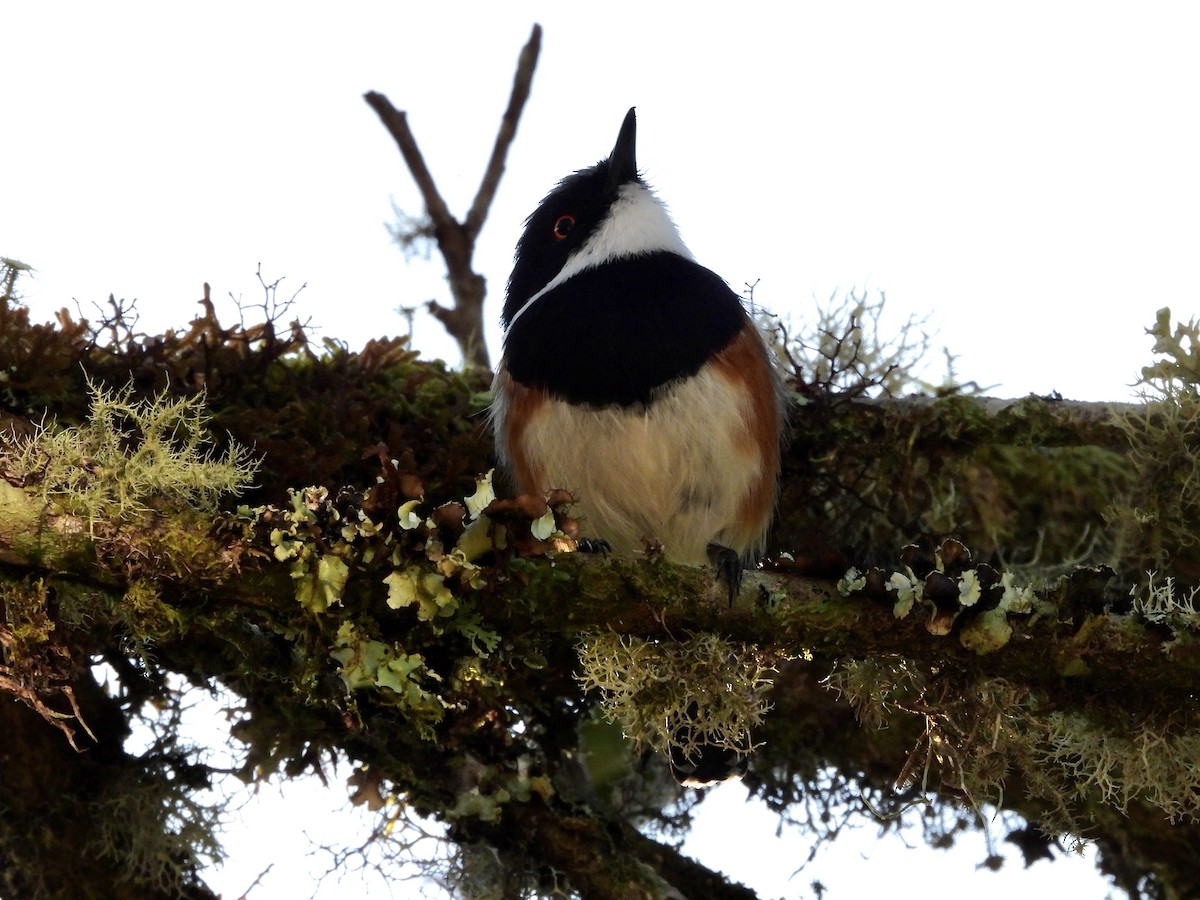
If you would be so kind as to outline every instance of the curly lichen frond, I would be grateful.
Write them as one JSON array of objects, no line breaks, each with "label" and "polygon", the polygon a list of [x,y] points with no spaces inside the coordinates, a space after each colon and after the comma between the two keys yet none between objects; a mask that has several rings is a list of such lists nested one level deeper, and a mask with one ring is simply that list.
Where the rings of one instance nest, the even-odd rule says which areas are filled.
[{"label": "curly lichen frond", "polygon": [[8,480],[35,488],[63,510],[94,521],[118,521],[156,506],[175,506],[215,513],[218,500],[225,494],[236,494],[249,487],[258,466],[248,449],[232,441],[223,454],[213,452],[203,394],[177,400],[162,393],[149,400],[136,399],[130,387],[115,391],[90,382],[91,406],[87,421],[78,427],[58,429],[49,424],[38,428],[31,437],[7,439],[0,449]]},{"label": "curly lichen frond", "polygon": [[775,676],[774,666],[760,650],[707,634],[680,641],[652,641],[609,633],[589,635],[579,646],[581,670],[579,678],[585,688],[600,690],[606,719],[620,723],[636,746],[665,750],[673,745],[689,756],[701,745],[716,746],[744,754],[752,746],[751,733],[761,722],[769,706],[766,697]]}]

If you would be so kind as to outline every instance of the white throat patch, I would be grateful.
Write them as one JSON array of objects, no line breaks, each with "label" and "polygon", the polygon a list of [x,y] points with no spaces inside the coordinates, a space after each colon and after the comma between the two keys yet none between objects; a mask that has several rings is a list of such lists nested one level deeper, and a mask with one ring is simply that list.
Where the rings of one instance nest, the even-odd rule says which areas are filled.
[{"label": "white throat patch", "polygon": [[583,246],[570,257],[564,267],[563,272],[576,271],[611,260],[650,252],[663,251],[673,252],[688,259],[692,258],[665,206],[650,188],[639,182],[631,182],[622,186],[608,214]]},{"label": "white throat patch", "polygon": [[629,182],[619,188],[618,195],[605,218],[582,246],[568,257],[559,273],[540,290],[533,294],[511,318],[509,328],[513,326],[522,314],[539,299],[574,275],[584,270],[613,260],[662,251],[674,253],[686,259],[694,259],[683,241],[663,202],[642,182]]}]

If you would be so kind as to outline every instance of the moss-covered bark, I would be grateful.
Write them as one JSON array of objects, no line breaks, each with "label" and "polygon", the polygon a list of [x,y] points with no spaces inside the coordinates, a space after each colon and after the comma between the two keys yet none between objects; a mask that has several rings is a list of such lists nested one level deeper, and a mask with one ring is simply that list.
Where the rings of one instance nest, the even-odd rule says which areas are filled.
[{"label": "moss-covered bark", "polygon": [[[701,669],[763,679],[720,713],[750,723],[758,748],[748,785],[786,816],[816,796],[837,803],[828,772],[839,771],[881,809],[899,810],[926,790],[948,811],[996,801],[1051,829],[1074,829],[1099,842],[1106,867],[1128,888],[1147,878],[1168,897],[1196,890],[1185,848],[1195,846],[1198,762],[1196,616],[1184,583],[1192,550],[1177,519],[1192,507],[1159,503],[1149,528],[1138,424],[1176,421],[1152,409],[1097,409],[1034,398],[1001,406],[967,397],[868,403],[817,394],[796,411],[776,544],[792,552],[749,576],[735,604],[706,572],[662,563],[564,553],[579,533],[565,495],[497,501],[488,493],[489,443],[483,421],[487,376],[453,374],[391,342],[310,354],[299,331],[224,329],[212,313],[157,343],[123,334],[118,316],[108,345],[65,318],[56,329],[30,325],[18,306],[2,304],[9,430],[0,441],[0,687],[8,694],[0,740],[0,860],[15,896],[206,895],[197,878],[213,816],[186,804],[208,772],[169,740],[137,757],[121,747],[128,724],[149,701],[170,712],[178,700],[170,675],[204,686],[217,679],[242,700],[244,715],[234,729],[249,778],[319,769],[334,753],[358,762],[357,795],[390,795],[447,823],[467,873],[479,848],[500,858],[509,890],[566,881],[587,896],[748,896],[632,827],[676,798],[657,755],[619,749],[607,773],[595,728],[622,711],[615,696],[586,691],[577,675],[628,685],[647,675],[638,658],[681,667],[673,685],[702,690]],[[252,485],[234,470],[208,492],[138,487],[122,459],[144,453],[153,436],[139,415],[196,397],[203,383],[216,457],[170,456],[194,444],[164,441],[161,465],[205,466],[252,446],[262,463]],[[113,458],[63,449],[97,433],[96,396],[82,375],[113,390],[133,381]],[[663,748],[675,733],[652,724],[689,711],[685,693],[626,692],[647,725],[628,728],[644,747]],[[115,697],[98,690],[87,669],[95,659],[110,662],[122,681]],[[103,854],[77,834],[81,817],[106,836]],[[133,802],[156,828],[120,831]],[[65,890],[64,859],[92,894]],[[39,433],[43,407],[59,419]]]}]

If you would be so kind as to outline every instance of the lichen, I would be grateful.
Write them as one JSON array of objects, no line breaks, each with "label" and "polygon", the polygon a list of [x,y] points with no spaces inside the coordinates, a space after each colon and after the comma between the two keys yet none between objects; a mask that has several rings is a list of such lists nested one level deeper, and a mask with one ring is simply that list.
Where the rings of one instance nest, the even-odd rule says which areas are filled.
[{"label": "lichen", "polygon": [[1145,402],[1141,407],[1118,414],[1115,420],[1129,444],[1128,458],[1138,477],[1127,493],[1113,504],[1109,516],[1126,537],[1129,555],[1156,569],[1175,567],[1185,559],[1190,567],[1200,555],[1200,539],[1193,524],[1200,518],[1200,495],[1194,489],[1200,474],[1200,325],[1194,319],[1171,327],[1170,308],[1161,309],[1148,333],[1155,338],[1153,352],[1163,357],[1142,370],[1141,388]]},{"label": "lichen", "polygon": [[90,382],[91,406],[87,421],[78,427],[58,428],[48,424],[36,429],[31,437],[15,437],[0,445],[0,456],[10,481],[39,491],[43,498],[68,513],[82,517],[94,527],[97,522],[118,522],[156,507],[175,505],[213,514],[222,495],[238,493],[249,486],[257,467],[248,450],[233,442],[221,456],[212,453],[203,394],[176,400],[163,393],[147,400],[135,398],[131,387],[115,391]]},{"label": "lichen", "polygon": [[1200,722],[1142,714],[1135,725],[1118,703],[1089,712],[1053,710],[1051,697],[998,678],[977,678],[964,684],[951,673],[934,670],[907,659],[843,661],[828,680],[828,686],[850,701],[864,727],[875,730],[897,724],[898,718],[912,717],[920,723],[920,736],[896,780],[900,785],[915,784],[925,791],[945,787],[968,798],[972,804],[1002,803],[1005,784],[1016,776],[1029,795],[1046,805],[1043,827],[1059,832],[1086,833],[1089,824],[1082,811],[1097,803],[1125,815],[1135,803],[1154,806],[1170,821],[1200,821]]},{"label": "lichen", "polygon": [[195,785],[185,784],[168,776],[163,768],[172,761],[146,759],[146,771],[139,777],[128,776],[108,786],[105,793],[91,804],[95,825],[89,845],[78,851],[111,858],[119,864],[126,879],[154,894],[188,896],[189,890],[199,883],[198,874],[205,866],[220,862],[224,856],[218,837],[224,817],[220,806],[206,804],[196,797]]},{"label": "lichen", "polygon": [[775,674],[774,663],[756,648],[728,641],[709,633],[678,641],[653,641],[603,632],[587,636],[579,644],[580,682],[587,689],[600,691],[606,720],[620,723],[635,746],[665,751],[673,746],[689,757],[700,744],[720,747],[745,755],[753,748],[752,732],[761,722],[770,705],[766,698]]},{"label": "lichen", "polygon": [[1200,594],[1200,586],[1192,586],[1185,588],[1172,576],[1160,577],[1155,571],[1147,571],[1145,583],[1131,587],[1132,612],[1154,625],[1166,626],[1176,632],[1185,631],[1200,631],[1200,611],[1197,607],[1197,598]]},{"label": "lichen", "polygon": [[948,538],[930,554],[914,544],[903,549],[899,566],[889,571],[876,567],[864,573],[851,566],[836,583],[839,593],[846,597],[861,593],[881,595],[889,597],[895,618],[904,620],[919,606],[925,613],[925,628],[931,634],[942,636],[956,633],[963,646],[981,655],[996,651],[1007,644],[1013,633],[1008,615],[1028,616],[1033,612],[1036,596],[1031,587],[1017,584],[1015,572],[999,572],[985,564],[976,564],[972,553],[960,542]]},{"label": "lichen", "polygon": [[1121,733],[1100,727],[1080,713],[1054,712],[1044,717],[1041,723],[1044,736],[1034,746],[1034,762],[1048,778],[1056,780],[1064,798],[1092,796],[1123,814],[1137,801],[1159,809],[1170,822],[1200,821],[1200,731],[1186,730],[1175,733],[1160,723],[1146,722]]},{"label": "lichen", "polygon": [[426,665],[425,659],[418,653],[408,653],[396,642],[385,642],[368,638],[350,622],[344,622],[338,629],[336,640],[330,655],[339,665],[339,673],[348,691],[372,688],[381,701],[402,711],[427,740],[435,738],[432,726],[441,721],[447,708],[452,705],[438,693],[442,677]]}]

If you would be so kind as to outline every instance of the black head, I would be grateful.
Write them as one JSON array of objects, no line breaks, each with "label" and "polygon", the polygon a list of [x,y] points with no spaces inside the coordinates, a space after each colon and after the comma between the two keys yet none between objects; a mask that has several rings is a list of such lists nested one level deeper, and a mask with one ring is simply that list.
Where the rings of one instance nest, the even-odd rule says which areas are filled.
[{"label": "black head", "polygon": [[660,387],[693,374],[732,340],[747,321],[739,300],[718,276],[694,261],[663,204],[638,175],[635,152],[635,120],[632,108],[626,117],[610,157],[561,181],[528,219],[518,247],[501,320],[505,326],[504,365],[515,383],[547,390],[556,399],[595,406],[649,404]]},{"label": "black head", "polygon": [[604,220],[617,197],[622,185],[639,180],[636,163],[636,126],[635,109],[631,107],[626,116],[611,154],[593,166],[576,172],[561,181],[543,200],[526,221],[524,231],[516,247],[513,270],[508,283],[506,299],[501,318],[506,328],[528,299],[544,287],[561,271],[568,258],[581,247]]}]

